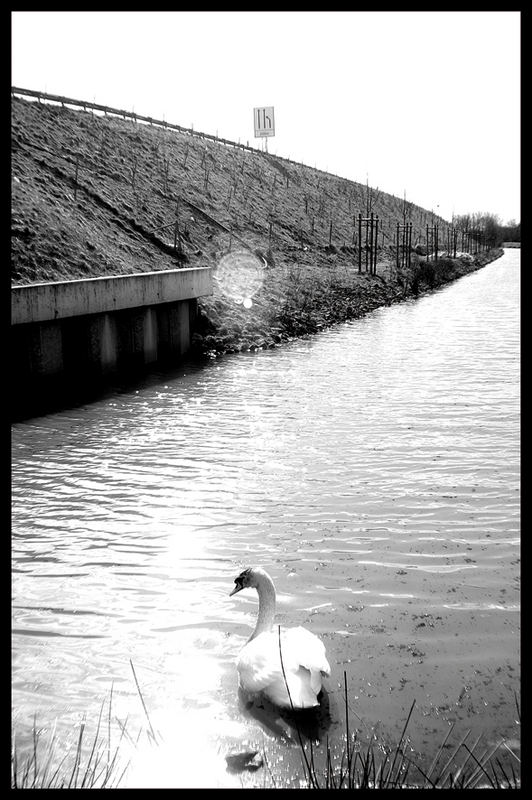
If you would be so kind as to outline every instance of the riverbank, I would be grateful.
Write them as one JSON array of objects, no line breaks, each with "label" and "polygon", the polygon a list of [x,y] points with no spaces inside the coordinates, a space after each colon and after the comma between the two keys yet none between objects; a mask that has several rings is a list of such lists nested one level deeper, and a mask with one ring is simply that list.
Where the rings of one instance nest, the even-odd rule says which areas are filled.
[{"label": "riverbank", "polygon": [[[301,250],[293,260],[260,269],[249,260],[240,265],[240,280],[228,283],[222,271],[214,271],[214,295],[199,300],[199,313],[193,337],[194,352],[215,355],[226,353],[274,347],[295,337],[313,334],[336,323],[358,318],[378,307],[398,302],[434,289],[478,269],[502,255],[504,251],[500,248],[473,256],[465,254],[455,258],[442,257],[435,263],[413,254],[410,268],[396,270],[392,260],[377,264],[377,274],[359,273],[348,253],[331,252],[328,262],[318,262],[310,251]],[[235,251],[233,268],[237,268],[239,254]]]},{"label": "riverbank", "polygon": [[[214,267],[215,296],[201,300],[193,342],[193,352],[203,355],[271,347],[298,336],[306,335],[434,288],[481,266],[501,254],[502,250],[449,260],[441,250],[438,262],[423,260],[429,228],[438,225],[440,243],[452,242],[450,223],[413,203],[383,191],[262,152],[248,150],[157,126],[59,106],[12,98],[12,232],[11,273],[13,286],[37,283],[134,274],[185,267]],[[411,268],[395,269],[399,221],[411,225]],[[373,249],[363,224],[370,216],[376,220]],[[376,275],[366,271],[368,255],[375,256]]]}]

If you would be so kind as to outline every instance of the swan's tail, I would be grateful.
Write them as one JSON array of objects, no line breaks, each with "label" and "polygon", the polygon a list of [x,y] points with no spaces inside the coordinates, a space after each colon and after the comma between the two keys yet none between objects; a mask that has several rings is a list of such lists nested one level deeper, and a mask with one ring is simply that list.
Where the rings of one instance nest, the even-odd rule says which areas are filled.
[{"label": "swan's tail", "polygon": [[320,705],[318,697],[322,687],[321,674],[319,670],[309,670],[301,666],[298,671],[286,674],[286,679],[281,675],[263,691],[274,704],[286,708],[303,709],[316,707]]}]

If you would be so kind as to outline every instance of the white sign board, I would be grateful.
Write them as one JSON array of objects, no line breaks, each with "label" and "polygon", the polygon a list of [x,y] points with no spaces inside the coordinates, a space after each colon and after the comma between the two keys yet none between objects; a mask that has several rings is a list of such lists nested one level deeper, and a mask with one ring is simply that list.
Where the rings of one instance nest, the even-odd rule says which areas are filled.
[{"label": "white sign board", "polygon": [[274,112],[274,107],[261,107],[259,108],[254,108],[254,133],[255,137],[273,136],[275,135]]}]

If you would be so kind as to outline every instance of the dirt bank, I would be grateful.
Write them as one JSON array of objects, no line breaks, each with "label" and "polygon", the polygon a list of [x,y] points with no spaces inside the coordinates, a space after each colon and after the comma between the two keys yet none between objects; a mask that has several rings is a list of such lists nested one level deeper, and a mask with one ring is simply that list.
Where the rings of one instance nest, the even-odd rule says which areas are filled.
[{"label": "dirt bank", "polygon": [[[335,323],[359,317],[380,306],[388,305],[431,290],[473,271],[502,255],[503,250],[498,249],[473,257],[465,255],[455,259],[445,258],[428,262],[414,255],[410,269],[396,270],[392,261],[379,262],[377,276],[363,272],[359,274],[356,265],[333,254],[327,263],[319,263],[312,253],[301,251],[294,253],[293,261],[263,268],[259,277],[250,263],[238,264],[239,253],[235,252],[233,264],[228,258],[233,278],[229,283],[225,278],[225,270],[215,271],[215,292],[213,296],[199,300],[200,314],[193,339],[195,350],[214,354],[271,347],[296,336],[315,333]],[[240,271],[240,281],[234,281],[234,271]],[[245,297],[250,285],[254,293]]]}]

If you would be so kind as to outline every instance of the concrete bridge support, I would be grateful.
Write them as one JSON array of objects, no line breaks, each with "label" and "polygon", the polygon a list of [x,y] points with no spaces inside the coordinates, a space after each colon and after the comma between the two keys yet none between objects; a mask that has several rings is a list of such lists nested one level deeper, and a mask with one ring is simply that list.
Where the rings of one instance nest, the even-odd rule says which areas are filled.
[{"label": "concrete bridge support", "polygon": [[212,293],[212,278],[210,268],[165,271],[129,276],[17,287],[12,290],[12,311],[11,344],[14,390],[17,405],[26,405],[31,398],[33,407],[40,393],[68,393],[73,388],[93,388],[112,376],[131,375],[159,362],[175,363],[186,354],[190,347],[192,330],[197,310],[197,297]]}]

